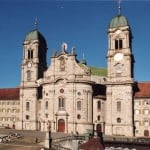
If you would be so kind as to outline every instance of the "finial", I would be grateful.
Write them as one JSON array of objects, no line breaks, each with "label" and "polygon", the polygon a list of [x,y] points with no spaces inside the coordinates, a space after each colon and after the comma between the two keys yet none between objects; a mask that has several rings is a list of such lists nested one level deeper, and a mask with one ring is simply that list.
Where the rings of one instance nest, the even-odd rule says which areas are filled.
[{"label": "finial", "polygon": [[81,59],[85,60],[85,56],[83,51],[83,58]]},{"label": "finial", "polygon": [[121,0],[118,0],[118,13],[120,16],[121,12]]},{"label": "finial", "polygon": [[75,49],[77,48],[73,47],[72,48],[72,55],[75,55]]},{"label": "finial", "polygon": [[38,23],[38,18],[36,16],[34,24],[34,28],[37,29]]},{"label": "finial", "polygon": [[68,46],[66,45],[68,44],[63,42],[61,46],[62,46],[62,51],[63,53],[66,52]]},{"label": "finial", "polygon": [[85,65],[86,65],[86,62],[84,52],[82,58],[81,63]]}]

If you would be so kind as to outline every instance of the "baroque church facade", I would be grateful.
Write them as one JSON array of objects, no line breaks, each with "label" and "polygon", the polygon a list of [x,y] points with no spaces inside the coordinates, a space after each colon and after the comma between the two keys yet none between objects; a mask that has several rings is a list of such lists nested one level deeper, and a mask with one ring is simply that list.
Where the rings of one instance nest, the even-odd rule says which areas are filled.
[{"label": "baroque church facade", "polygon": [[38,30],[34,30],[26,34],[23,46],[23,55],[21,69],[21,83],[18,88],[0,89],[0,127],[13,128],[23,130],[34,130],[58,132],[73,133],[77,132],[81,134],[86,133],[90,133],[94,130],[98,130],[102,132],[106,135],[119,135],[131,137],[136,136],[149,136],[150,128],[150,82],[144,82],[138,83],[134,81],[134,57],[132,51],[132,34],[130,26],[126,17],[122,15],[116,15],[110,22],[108,32],[107,69],[88,66],[83,58],[81,61],[77,60],[77,55],[74,47],[69,51],[66,43],[63,43],[59,53],[54,51],[51,57],[51,61],[50,66],[47,66],[46,56],[47,54],[47,46],[45,38]]}]

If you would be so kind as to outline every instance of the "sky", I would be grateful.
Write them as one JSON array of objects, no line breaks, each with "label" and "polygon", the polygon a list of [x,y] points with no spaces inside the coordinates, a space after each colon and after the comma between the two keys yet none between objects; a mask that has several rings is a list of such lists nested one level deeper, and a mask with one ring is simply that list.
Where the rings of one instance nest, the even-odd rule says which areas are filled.
[{"label": "sky", "polygon": [[[48,48],[47,57],[48,67],[50,64],[50,57],[55,48],[59,52],[63,42],[67,43],[68,47],[67,51],[70,52],[72,47],[76,47],[77,59],[81,60],[83,56],[83,52],[88,66],[92,66],[106,68],[107,64],[106,58],[108,47],[108,40],[107,33],[109,24],[112,18],[118,15],[118,5],[117,0],[61,0],[57,1],[51,0],[0,0],[0,88],[10,88],[20,86],[21,74],[21,65],[23,54],[23,42],[27,33],[35,29],[35,18],[38,17],[38,29],[46,39]],[[134,79],[137,81],[150,81],[150,40],[149,36],[150,30],[150,0],[122,0],[121,5],[121,14],[127,17],[129,23],[133,34],[133,40],[132,47],[135,60]]]}]

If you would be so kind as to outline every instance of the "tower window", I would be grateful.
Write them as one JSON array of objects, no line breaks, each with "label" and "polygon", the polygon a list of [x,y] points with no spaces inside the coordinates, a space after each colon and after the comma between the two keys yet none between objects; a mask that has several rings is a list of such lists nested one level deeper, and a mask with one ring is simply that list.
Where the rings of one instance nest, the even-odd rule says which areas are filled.
[{"label": "tower window", "polygon": [[97,103],[97,111],[101,111],[101,102],[99,100]]},{"label": "tower window", "polygon": [[121,112],[121,101],[117,101],[117,112]]},{"label": "tower window", "polygon": [[123,48],[123,44],[122,39],[116,39],[115,42],[115,49],[122,49]]},{"label": "tower window", "polygon": [[32,59],[33,57],[33,50],[29,49],[28,52],[28,59]]},{"label": "tower window", "polygon": [[79,114],[77,114],[77,119],[81,119],[81,115]]},{"label": "tower window", "polygon": [[45,104],[45,109],[48,109],[48,101],[46,101]]},{"label": "tower window", "polygon": [[26,102],[26,111],[29,111],[30,107],[30,103],[28,102]]},{"label": "tower window", "polygon": [[100,121],[100,115],[98,115],[97,118],[98,121]]},{"label": "tower window", "polygon": [[29,69],[27,72],[27,80],[31,80],[31,71]]},{"label": "tower window", "polygon": [[59,97],[58,101],[59,109],[60,110],[64,110],[65,108],[65,101],[63,97]]},{"label": "tower window", "polygon": [[81,110],[81,101],[77,101],[77,110]]},{"label": "tower window", "polygon": [[26,115],[26,120],[29,120],[30,118],[30,116],[28,115]]}]

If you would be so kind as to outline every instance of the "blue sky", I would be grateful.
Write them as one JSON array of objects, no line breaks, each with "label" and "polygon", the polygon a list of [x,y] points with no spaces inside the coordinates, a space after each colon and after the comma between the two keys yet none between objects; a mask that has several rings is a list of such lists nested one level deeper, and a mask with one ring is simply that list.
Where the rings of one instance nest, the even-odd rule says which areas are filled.
[{"label": "blue sky", "polygon": [[[43,34],[47,41],[48,48],[47,59],[48,64],[50,64],[50,57],[54,49],[60,51],[62,42],[66,42],[68,45],[68,51],[70,51],[72,47],[76,46],[77,57],[80,61],[84,52],[86,61],[89,66],[103,67],[107,67],[106,57],[108,44],[107,34],[108,26],[112,18],[118,14],[118,4],[116,0],[80,0],[76,1],[62,0],[61,1],[47,0],[0,0],[0,67],[1,71],[0,76],[0,88],[15,87],[20,85],[21,75],[21,65],[23,50],[23,42],[26,34],[30,31],[34,29],[34,21],[37,16],[38,18],[38,30]],[[150,30],[150,1],[138,0],[122,0],[121,5],[122,9],[121,14],[127,17],[132,30],[133,36],[133,52],[135,59],[135,74],[134,76],[136,81],[150,81],[150,71],[149,67],[150,63],[150,40],[149,36]]]}]

